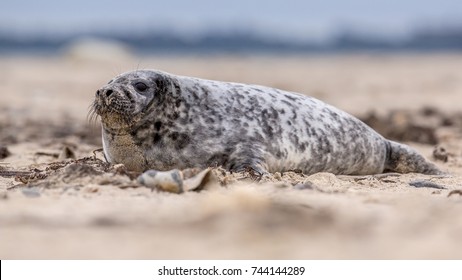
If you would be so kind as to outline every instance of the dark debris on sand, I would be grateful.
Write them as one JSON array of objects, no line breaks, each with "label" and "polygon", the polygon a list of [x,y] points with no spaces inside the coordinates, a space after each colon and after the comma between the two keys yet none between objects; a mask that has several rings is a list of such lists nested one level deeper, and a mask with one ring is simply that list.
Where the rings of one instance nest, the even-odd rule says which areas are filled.
[{"label": "dark debris on sand", "polygon": [[[14,177],[16,181],[20,182],[24,184],[29,184],[41,180],[46,179],[50,175],[57,171],[65,168],[71,166],[70,170],[69,169],[69,173],[73,173],[75,176],[102,173],[107,171],[109,164],[100,160],[96,158],[90,157],[82,158],[82,159],[50,163],[46,165],[45,169],[31,168],[27,171],[21,170],[0,170],[0,177]],[[79,166],[83,168],[77,168],[71,167],[73,166]]]},{"label": "dark debris on sand", "polygon": [[440,142],[437,134],[437,130],[442,127],[450,127],[458,130],[458,131],[462,130],[462,113],[455,113],[449,114],[435,108],[426,107],[419,110],[394,110],[383,116],[379,116],[376,112],[371,112],[359,118],[364,122],[386,138],[401,142],[415,142],[425,144],[435,145]]},{"label": "dark debris on sand", "polygon": [[98,126],[84,122],[77,122],[69,117],[62,116],[59,123],[54,123],[50,121],[27,119],[14,119],[5,115],[5,118],[0,121],[0,143],[3,145],[7,145],[19,143],[27,141],[32,142],[48,141],[51,139],[59,140],[68,137],[77,137],[80,143],[101,146],[101,134],[100,129]]},{"label": "dark debris on sand", "polygon": [[0,160],[3,159],[4,159],[11,155],[11,154],[7,147],[5,146],[1,146],[0,144]]}]

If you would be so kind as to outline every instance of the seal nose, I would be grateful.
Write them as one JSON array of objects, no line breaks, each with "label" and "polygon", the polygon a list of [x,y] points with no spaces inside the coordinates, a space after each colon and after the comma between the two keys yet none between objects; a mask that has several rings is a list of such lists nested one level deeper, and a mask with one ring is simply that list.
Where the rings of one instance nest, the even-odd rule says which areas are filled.
[{"label": "seal nose", "polygon": [[112,95],[113,91],[114,90],[108,89],[104,91],[104,95],[107,97],[110,97]]},{"label": "seal nose", "polygon": [[111,89],[100,89],[96,91],[96,97],[98,97],[98,98],[102,96],[106,97],[107,98],[108,98],[115,92]]}]

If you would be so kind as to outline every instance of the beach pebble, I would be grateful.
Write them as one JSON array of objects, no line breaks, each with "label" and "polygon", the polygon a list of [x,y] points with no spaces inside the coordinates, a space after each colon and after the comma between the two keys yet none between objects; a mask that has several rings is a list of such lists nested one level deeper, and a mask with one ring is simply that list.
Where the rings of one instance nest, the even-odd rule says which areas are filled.
[{"label": "beach pebble", "polygon": [[97,186],[92,185],[88,185],[82,188],[82,192],[87,193],[95,193],[99,191],[99,187]]},{"label": "beach pebble", "polygon": [[185,180],[184,181],[184,187],[185,191],[199,191],[209,187],[218,181],[210,168],[208,168],[203,170],[194,176]]},{"label": "beach pebble", "polygon": [[69,146],[65,146],[61,151],[59,154],[58,159],[60,160],[71,159],[75,159],[76,157],[74,150],[70,147]]},{"label": "beach pebble", "polygon": [[5,146],[0,146],[0,159],[3,159],[11,155],[11,154],[7,147]]},{"label": "beach pebble", "polygon": [[420,180],[417,180],[410,182],[409,185],[418,188],[427,188],[442,189],[446,189],[446,187],[440,185],[432,182],[430,181]]},{"label": "beach pebble", "polygon": [[462,190],[458,189],[450,191],[448,195],[446,196],[449,197],[453,195],[457,194],[461,196],[462,196]]},{"label": "beach pebble", "polygon": [[440,146],[436,146],[433,151],[433,157],[435,160],[439,160],[445,162],[449,161],[448,160],[448,157],[449,155],[445,148]]},{"label": "beach pebble", "polygon": [[39,197],[41,196],[40,191],[37,187],[32,187],[30,188],[23,188],[22,191],[23,195],[27,197],[36,198],[34,197]]},{"label": "beach pebble", "polygon": [[280,172],[275,172],[273,176],[274,176],[274,179],[278,180],[282,180],[282,176]]},{"label": "beach pebble", "polygon": [[168,171],[163,171],[149,170],[140,175],[137,180],[137,182],[149,188],[174,193],[181,193],[189,191],[199,191],[203,189],[212,182],[216,182],[215,178],[210,168],[206,168],[208,169],[203,170],[192,177],[185,180],[184,175],[181,171],[175,169]]},{"label": "beach pebble", "polygon": [[304,181],[306,182],[296,184],[294,187],[294,189],[301,190],[311,190],[315,189],[315,185],[313,183],[309,181]]},{"label": "beach pebble", "polygon": [[8,195],[6,191],[2,191],[1,193],[0,191],[0,200],[4,200],[8,199]]},{"label": "beach pebble", "polygon": [[175,193],[183,193],[183,176],[181,172],[176,169],[168,171],[163,171],[149,170],[143,173],[139,176],[137,180],[140,184],[144,185],[149,188],[154,189]]}]

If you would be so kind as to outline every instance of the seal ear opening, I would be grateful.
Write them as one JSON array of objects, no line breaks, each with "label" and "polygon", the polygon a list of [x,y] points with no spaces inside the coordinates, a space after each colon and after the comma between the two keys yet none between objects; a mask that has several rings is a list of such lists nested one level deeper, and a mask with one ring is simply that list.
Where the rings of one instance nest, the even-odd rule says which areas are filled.
[{"label": "seal ear opening", "polygon": [[154,82],[156,86],[156,92],[163,93],[169,92],[168,91],[169,80],[164,76],[162,75],[157,75],[154,79]]}]

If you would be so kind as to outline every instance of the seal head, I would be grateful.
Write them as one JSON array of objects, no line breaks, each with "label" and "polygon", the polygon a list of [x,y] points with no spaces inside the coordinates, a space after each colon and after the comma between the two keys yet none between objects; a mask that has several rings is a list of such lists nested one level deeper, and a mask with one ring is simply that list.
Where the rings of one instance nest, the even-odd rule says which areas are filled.
[{"label": "seal head", "polygon": [[106,129],[116,130],[118,129],[128,131],[148,113],[146,109],[150,108],[155,99],[154,97],[162,93],[165,86],[160,83],[164,80],[153,77],[143,77],[143,75],[133,73],[132,75],[128,75],[111,80],[108,84],[96,91],[95,99],[92,105],[92,111],[101,117],[102,122]]},{"label": "seal head", "polygon": [[162,98],[169,87],[165,85],[166,81],[161,74],[157,75],[149,74],[143,71],[135,71],[128,74],[118,76],[96,91],[95,98],[90,110],[91,118],[98,115],[101,119],[103,134],[103,147],[106,159],[110,162],[119,163],[124,163],[129,169],[142,171],[147,168],[145,156],[139,142],[134,137],[142,126],[150,121],[150,116],[155,109],[156,103],[161,102]]}]

